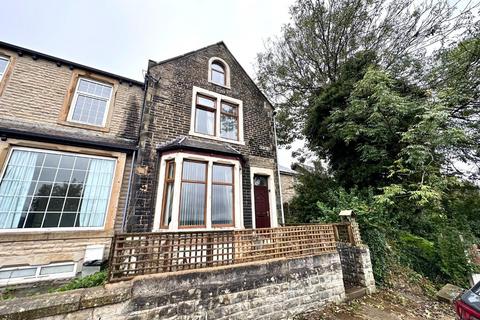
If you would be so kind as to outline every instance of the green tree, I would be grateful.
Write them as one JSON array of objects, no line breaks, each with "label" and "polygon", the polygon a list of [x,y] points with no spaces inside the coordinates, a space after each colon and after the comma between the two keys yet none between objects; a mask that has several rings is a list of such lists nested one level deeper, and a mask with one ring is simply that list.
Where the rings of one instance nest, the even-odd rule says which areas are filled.
[{"label": "green tree", "polygon": [[471,7],[460,9],[446,0],[427,0],[419,2],[415,0],[399,0],[395,1],[383,0],[372,1],[368,0],[298,0],[290,9],[291,21],[283,27],[282,35],[278,39],[268,42],[265,52],[258,54],[257,65],[257,83],[279,105],[278,124],[280,143],[287,144],[296,138],[302,138],[311,103],[320,91],[339,79],[343,65],[360,52],[374,52],[381,66],[403,77],[408,77],[411,73],[415,74],[424,64],[426,47],[433,44],[446,43],[453,32],[461,32],[471,24]]}]

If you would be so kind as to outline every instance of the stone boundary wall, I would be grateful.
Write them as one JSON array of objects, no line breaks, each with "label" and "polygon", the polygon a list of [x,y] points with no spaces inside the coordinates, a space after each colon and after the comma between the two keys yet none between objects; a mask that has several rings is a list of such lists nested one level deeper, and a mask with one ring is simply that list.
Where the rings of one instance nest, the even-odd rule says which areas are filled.
[{"label": "stone boundary wall", "polygon": [[49,294],[0,302],[0,319],[46,319],[50,320],[71,319],[94,319],[98,320],[111,319],[128,319],[132,320],[155,319],[287,319],[298,313],[322,306],[330,302],[341,302],[345,297],[340,258],[337,252],[311,257],[272,260],[261,263],[255,263],[185,272],[157,275],[141,276],[129,281],[110,284],[100,287]]},{"label": "stone boundary wall", "polygon": [[339,253],[342,267],[343,279],[346,287],[362,287],[366,288],[367,293],[373,293],[376,289],[369,249],[366,245],[354,246],[348,244],[337,242],[337,250]]}]

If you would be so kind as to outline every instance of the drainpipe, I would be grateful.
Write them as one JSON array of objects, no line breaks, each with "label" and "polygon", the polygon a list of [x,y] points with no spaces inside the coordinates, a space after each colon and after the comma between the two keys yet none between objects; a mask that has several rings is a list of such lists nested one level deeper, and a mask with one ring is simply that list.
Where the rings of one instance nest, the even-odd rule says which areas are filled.
[{"label": "drainpipe", "polygon": [[280,172],[278,158],[278,150],[277,139],[276,122],[275,118],[276,114],[276,110],[274,110],[273,113],[274,136],[274,137],[276,156],[277,172],[278,178],[279,192],[280,196],[281,208],[282,227],[283,226],[285,225],[285,221],[283,203],[282,191],[281,182]]},{"label": "drainpipe", "polygon": [[129,204],[131,188],[132,181],[135,165],[137,149],[133,153],[132,158],[132,162],[130,168],[130,172],[128,181],[127,196],[125,205],[123,210],[122,225],[122,229],[121,227],[122,232],[125,232],[125,228],[127,215],[127,212]]},{"label": "drainpipe", "polygon": [[144,77],[144,92],[141,111],[139,124],[139,128],[137,132],[137,148],[134,152],[132,156],[132,161],[130,169],[130,173],[128,183],[127,196],[125,206],[122,215],[122,232],[125,232],[126,223],[127,219],[127,214],[130,203],[132,188],[132,184],[135,183],[135,179],[134,172],[136,168],[137,164],[137,150],[141,150],[140,149],[140,135],[142,131],[142,127],[145,109],[147,96],[148,86],[149,73],[147,68],[147,71]]}]

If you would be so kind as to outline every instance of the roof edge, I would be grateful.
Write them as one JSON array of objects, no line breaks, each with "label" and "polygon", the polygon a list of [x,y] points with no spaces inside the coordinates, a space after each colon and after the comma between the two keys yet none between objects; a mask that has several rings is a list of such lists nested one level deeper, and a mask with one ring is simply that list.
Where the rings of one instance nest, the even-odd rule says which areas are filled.
[{"label": "roof edge", "polygon": [[40,58],[57,63],[59,63],[77,68],[82,69],[113,78],[115,78],[124,82],[130,83],[133,85],[144,86],[144,82],[125,77],[120,75],[109,72],[84,65],[71,61],[53,56],[40,52],[30,49],[12,44],[6,42],[0,41],[0,47],[6,48],[10,50],[14,51],[20,54],[24,54],[26,53],[34,57]]}]

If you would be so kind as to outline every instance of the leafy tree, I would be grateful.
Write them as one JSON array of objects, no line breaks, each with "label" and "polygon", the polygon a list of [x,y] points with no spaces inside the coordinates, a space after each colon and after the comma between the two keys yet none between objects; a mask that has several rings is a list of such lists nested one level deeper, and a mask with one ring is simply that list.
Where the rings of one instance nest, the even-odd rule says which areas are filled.
[{"label": "leafy tree", "polygon": [[404,78],[421,68],[427,46],[446,42],[452,33],[461,32],[471,24],[471,8],[467,7],[461,10],[447,0],[427,0],[420,2],[413,0],[374,0],[340,0],[336,1],[322,0],[299,0],[291,8],[291,22],[284,26],[281,37],[270,42],[264,52],[258,55],[257,62],[258,71],[257,78],[259,84],[279,106],[279,142],[285,144],[291,143],[296,138],[302,138],[310,103],[319,92],[327,86],[338,81],[343,64],[360,52],[374,52],[380,65]]}]

